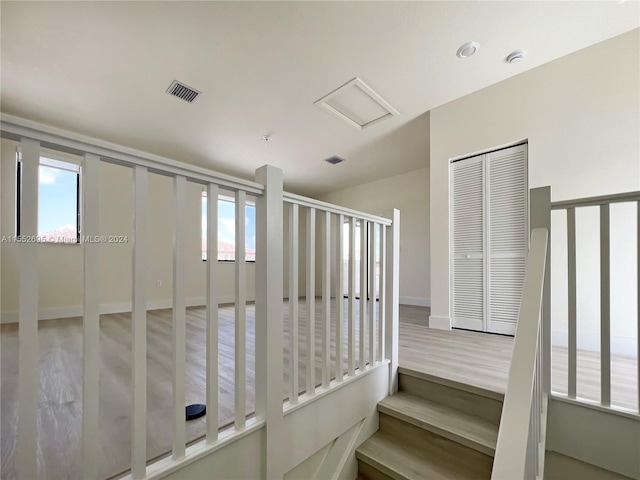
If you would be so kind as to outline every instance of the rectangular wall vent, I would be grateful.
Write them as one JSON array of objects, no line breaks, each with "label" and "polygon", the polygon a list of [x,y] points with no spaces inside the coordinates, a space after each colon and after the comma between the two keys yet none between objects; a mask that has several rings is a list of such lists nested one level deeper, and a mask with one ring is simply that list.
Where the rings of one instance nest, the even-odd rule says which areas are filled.
[{"label": "rectangular wall vent", "polygon": [[393,107],[361,80],[357,77],[313,103],[355,129],[360,131],[399,114]]},{"label": "rectangular wall vent", "polygon": [[179,98],[189,103],[193,103],[200,95],[202,93],[184,84],[174,80],[170,86],[167,90],[167,93],[171,95]]}]

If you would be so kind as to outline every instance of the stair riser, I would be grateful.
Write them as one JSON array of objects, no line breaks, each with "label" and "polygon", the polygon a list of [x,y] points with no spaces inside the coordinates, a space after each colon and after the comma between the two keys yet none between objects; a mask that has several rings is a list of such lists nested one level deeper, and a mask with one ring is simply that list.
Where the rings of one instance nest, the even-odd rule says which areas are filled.
[{"label": "stair riser", "polygon": [[358,480],[396,480],[391,477],[382,472],[381,472],[374,467],[358,459]]},{"label": "stair riser", "polygon": [[399,411],[388,409],[383,406],[379,405],[377,410],[382,414],[388,415],[399,421],[407,423],[425,430],[429,432],[443,437],[454,442],[460,443],[462,445],[492,457],[495,456],[495,444],[489,444],[477,441],[471,437],[465,436],[433,424],[429,422],[424,422],[416,418]]},{"label": "stair riser", "polygon": [[399,390],[418,397],[434,401],[482,418],[496,425],[499,425],[502,408],[502,402],[498,400],[437,383],[404,374],[399,374]]},{"label": "stair riser", "polygon": [[473,468],[477,473],[477,478],[489,478],[493,462],[493,458],[480,452],[418,427],[380,412],[379,419],[379,431],[409,443],[409,448],[419,451],[421,455],[437,457],[453,466],[464,464],[464,468]]}]

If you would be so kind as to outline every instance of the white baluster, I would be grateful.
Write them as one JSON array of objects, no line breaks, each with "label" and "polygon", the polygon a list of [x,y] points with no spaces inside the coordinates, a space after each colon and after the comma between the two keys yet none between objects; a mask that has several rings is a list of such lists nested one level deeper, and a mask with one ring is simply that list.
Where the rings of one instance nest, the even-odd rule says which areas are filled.
[{"label": "white baluster", "polygon": [[[23,479],[38,478],[37,454],[37,420],[39,389],[38,348],[38,293],[39,289],[38,266],[38,244],[34,241],[27,241],[19,245],[20,259],[19,322],[19,354],[17,451],[17,468],[19,477]],[[38,234],[37,222],[38,210],[38,190],[40,146],[38,142],[28,139],[23,139],[21,145],[20,226],[20,236],[35,238]]]},{"label": "white baluster", "polygon": [[[87,479],[94,479],[98,477],[99,450],[99,363],[100,341],[99,309],[100,295],[100,246],[96,241],[83,242],[83,268],[84,272],[83,329],[83,377],[82,428],[82,478]],[[82,237],[94,239],[100,234],[99,225],[99,209],[100,183],[99,178],[100,160],[98,156],[85,153],[82,174],[83,223],[81,231]]]},{"label": "white baluster", "polygon": [[174,211],[173,276],[172,342],[173,358],[172,394],[173,412],[173,447],[172,452],[174,460],[179,460],[185,456],[186,431],[185,412],[186,399],[185,386],[186,362],[186,301],[185,297],[186,269],[186,238],[187,224],[186,220],[187,200],[187,182],[185,176],[175,176],[174,181]]},{"label": "white baluster", "polygon": [[375,360],[375,326],[376,292],[376,270],[375,272],[376,264],[375,246],[376,234],[376,223],[369,223],[369,283],[370,287],[369,298],[369,365],[373,367]]},{"label": "white baluster", "polygon": [[218,227],[218,206],[219,186],[210,183],[207,188],[207,255],[206,278],[206,316],[207,354],[206,367],[207,389],[207,413],[206,417],[207,443],[214,443],[218,438],[218,401],[218,333],[219,329],[218,310],[218,298],[216,286]]},{"label": "white baluster", "polygon": [[289,322],[289,400],[291,404],[298,404],[298,379],[299,361],[298,342],[299,335],[298,326],[298,254],[299,232],[299,206],[291,203],[289,213]]},{"label": "white baluster", "polygon": [[235,422],[235,429],[244,429],[246,422],[246,267],[246,227],[245,220],[246,192],[238,189],[235,196],[235,322]]},{"label": "white baluster", "polygon": [[307,395],[312,396],[315,394],[315,239],[316,229],[315,208],[309,208],[307,214],[307,267],[306,290],[307,320],[307,350],[306,391]]},{"label": "white baluster", "polygon": [[367,233],[367,222],[361,219],[360,224],[360,290],[359,313],[359,368],[361,372],[365,370],[366,364],[365,349],[366,327],[366,315],[367,311],[366,307],[367,293]]},{"label": "white baluster", "polygon": [[322,360],[322,384],[325,389],[329,387],[331,376],[331,294],[330,286],[331,284],[331,213],[327,211],[323,213],[323,245],[322,268],[322,294],[323,316]]},{"label": "white baluster", "polygon": [[147,253],[148,249],[147,234],[148,196],[148,172],[146,167],[137,165],[132,168],[134,173],[133,248],[132,314],[132,349],[131,353],[132,365],[132,413],[131,417],[132,439],[132,477],[136,479],[146,477],[146,471],[147,377],[147,341],[146,337],[147,329]]},{"label": "white baluster", "polygon": [[355,258],[355,239],[356,221],[355,217],[350,217],[349,242],[349,282],[348,305],[349,318],[348,319],[348,371],[350,376],[355,375],[355,275],[356,271]]},{"label": "white baluster", "polygon": [[611,402],[611,380],[610,347],[611,343],[610,330],[610,237],[609,204],[600,205],[600,269],[601,279],[600,278],[601,289],[600,297],[601,305],[601,404],[605,406],[610,406]]},{"label": "white baluster", "polygon": [[344,315],[344,304],[343,300],[344,292],[344,275],[343,262],[344,248],[343,241],[344,215],[337,215],[336,247],[336,292],[335,296],[336,300],[336,381],[340,382],[343,381],[344,372],[343,359],[343,347],[344,333],[343,329]]},{"label": "white baluster", "polygon": [[576,225],[575,208],[567,208],[567,215],[568,275],[568,397],[576,399],[577,383],[577,332],[576,299],[576,240],[575,229]]},{"label": "white baluster", "polygon": [[380,224],[380,243],[379,250],[380,254],[379,277],[379,313],[378,328],[379,332],[378,343],[378,360],[382,362],[385,358],[385,338],[386,294],[386,237],[388,229],[387,226]]}]

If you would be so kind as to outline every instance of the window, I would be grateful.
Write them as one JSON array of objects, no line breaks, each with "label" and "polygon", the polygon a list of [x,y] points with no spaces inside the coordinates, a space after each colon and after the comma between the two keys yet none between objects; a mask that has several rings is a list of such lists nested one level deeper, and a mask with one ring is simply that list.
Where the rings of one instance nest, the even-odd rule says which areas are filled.
[{"label": "window", "polygon": [[[218,248],[217,257],[218,261],[235,261],[235,203],[232,197],[220,195],[218,201]],[[245,248],[245,260],[249,262],[255,262],[255,213],[256,211],[255,204],[247,202],[245,210],[245,223],[246,227]],[[206,192],[203,192],[201,204],[201,208],[202,216],[201,220],[202,230],[202,259],[207,261],[207,199]]]},{"label": "window", "polygon": [[[367,293],[367,298],[371,298],[372,294],[376,300],[379,296],[380,256],[380,243],[381,227],[377,225],[375,233],[375,284],[371,285],[369,274],[370,265],[369,260],[371,253],[369,242],[370,231],[367,229],[364,233],[367,245],[366,252],[367,260],[365,266],[367,273],[366,279],[368,292]],[[343,256],[342,260],[343,276],[345,280],[343,286],[343,293],[344,297],[349,297],[349,284],[348,280],[349,276],[350,240],[350,222],[347,218],[342,227],[343,249]],[[354,285],[355,287],[355,297],[359,299],[361,285],[360,281],[361,269],[361,230],[362,220],[356,221],[354,249],[355,275]]]},{"label": "window", "polygon": [[[40,157],[38,185],[38,226],[37,235],[39,241],[49,243],[79,243],[80,235],[80,165],[72,162],[54,158],[48,155]],[[18,150],[17,159],[16,235],[20,236],[20,209],[22,180],[21,175],[21,155]]]}]

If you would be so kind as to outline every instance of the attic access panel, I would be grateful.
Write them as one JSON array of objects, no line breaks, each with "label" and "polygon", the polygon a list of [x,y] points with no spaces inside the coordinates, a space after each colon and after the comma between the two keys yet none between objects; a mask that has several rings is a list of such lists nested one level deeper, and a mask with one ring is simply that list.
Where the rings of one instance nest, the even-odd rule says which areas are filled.
[{"label": "attic access panel", "polygon": [[356,76],[355,78],[313,103],[358,131],[360,131],[394,116],[400,116],[399,112],[360,79]]}]

